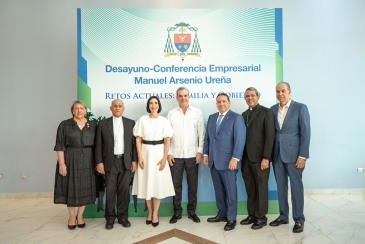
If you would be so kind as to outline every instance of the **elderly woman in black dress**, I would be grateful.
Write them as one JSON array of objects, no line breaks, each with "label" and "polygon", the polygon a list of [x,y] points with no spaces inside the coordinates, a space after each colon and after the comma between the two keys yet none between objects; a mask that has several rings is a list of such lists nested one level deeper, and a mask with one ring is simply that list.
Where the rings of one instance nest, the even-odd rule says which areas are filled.
[{"label": "elderly woman in black dress", "polygon": [[68,228],[72,230],[77,226],[82,229],[86,226],[82,215],[87,204],[92,204],[96,201],[95,178],[93,149],[96,126],[94,122],[88,121],[85,117],[87,110],[86,106],[82,101],[76,100],[71,107],[71,112],[74,117],[61,122],[57,131],[56,144],[54,148],[57,154],[58,159],[55,177],[54,200],[54,204],[66,204],[69,212]]}]

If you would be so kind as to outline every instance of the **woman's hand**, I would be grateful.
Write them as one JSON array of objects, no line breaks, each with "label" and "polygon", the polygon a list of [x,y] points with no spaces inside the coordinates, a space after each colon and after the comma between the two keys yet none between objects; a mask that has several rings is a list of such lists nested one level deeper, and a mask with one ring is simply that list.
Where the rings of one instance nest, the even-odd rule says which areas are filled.
[{"label": "woman's hand", "polygon": [[57,157],[57,162],[59,166],[59,173],[60,175],[65,177],[67,174],[67,168],[65,164],[64,153],[64,151],[56,151]]},{"label": "woman's hand", "polygon": [[144,161],[142,157],[139,157],[138,160],[138,164],[141,169],[144,169]]},{"label": "woman's hand", "polygon": [[165,166],[167,159],[166,158],[162,158],[158,163],[157,165],[161,165],[159,167],[159,171],[162,171],[165,167]]},{"label": "woman's hand", "polygon": [[66,176],[67,174],[67,168],[65,164],[60,164],[59,167],[59,174],[63,176]]}]

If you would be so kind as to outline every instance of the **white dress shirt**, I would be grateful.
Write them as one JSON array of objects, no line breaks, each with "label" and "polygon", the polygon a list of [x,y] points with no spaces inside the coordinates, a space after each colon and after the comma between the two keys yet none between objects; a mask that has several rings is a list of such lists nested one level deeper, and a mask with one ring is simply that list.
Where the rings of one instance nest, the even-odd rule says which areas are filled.
[{"label": "white dress shirt", "polygon": [[229,108],[227,111],[223,113],[224,114],[219,113],[217,118],[216,123],[218,122],[220,115],[224,115],[223,116],[220,123],[222,123],[226,115],[229,110]]},{"label": "white dress shirt", "polygon": [[114,139],[114,154],[117,155],[124,154],[124,129],[123,124],[122,117],[117,118],[113,116],[113,127]]},{"label": "white dress shirt", "polygon": [[174,131],[173,135],[170,142],[170,149],[169,154],[176,158],[191,158],[196,156],[197,152],[202,153],[203,149],[203,144],[204,140],[205,130],[204,122],[202,113],[200,109],[190,106],[187,109],[185,115],[180,107],[176,107],[168,112],[167,118],[171,124]]},{"label": "white dress shirt", "polygon": [[[282,126],[284,121],[290,105],[292,100],[290,99],[288,103],[282,107],[281,107],[279,103],[278,110],[278,120],[279,128],[282,129]],[[305,157],[299,156],[297,157],[301,158],[305,160],[307,158]]]},{"label": "white dress shirt", "polygon": [[282,129],[282,127],[285,117],[287,113],[292,100],[290,99],[288,103],[282,107],[281,107],[279,103],[278,110],[278,118],[277,118],[278,120],[279,128]]}]

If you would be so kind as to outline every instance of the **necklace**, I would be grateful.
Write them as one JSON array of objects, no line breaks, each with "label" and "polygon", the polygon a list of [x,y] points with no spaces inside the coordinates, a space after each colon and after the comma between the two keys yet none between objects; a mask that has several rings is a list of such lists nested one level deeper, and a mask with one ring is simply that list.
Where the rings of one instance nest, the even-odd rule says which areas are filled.
[{"label": "necklace", "polygon": [[[118,143],[117,137],[120,129],[121,127],[122,121],[121,119],[119,127],[117,131],[114,136],[114,146],[117,142]],[[116,123],[117,126],[117,120],[115,121]]]},{"label": "necklace", "polygon": [[82,130],[84,126],[84,120],[80,121],[79,121],[75,119],[74,120],[80,129]]},{"label": "necklace", "polygon": [[248,127],[250,123],[252,118],[252,113],[250,116],[250,121],[249,118],[249,114],[254,112],[252,111],[254,110],[249,110],[246,117],[247,124],[246,122],[246,127]]}]

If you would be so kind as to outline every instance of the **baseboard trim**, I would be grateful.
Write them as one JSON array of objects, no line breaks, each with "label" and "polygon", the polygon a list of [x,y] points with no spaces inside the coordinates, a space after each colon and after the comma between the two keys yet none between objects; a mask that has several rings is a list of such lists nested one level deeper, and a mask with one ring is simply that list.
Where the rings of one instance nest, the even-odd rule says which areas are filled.
[{"label": "baseboard trim", "polygon": [[365,195],[365,188],[342,188],[338,189],[305,189],[304,192],[305,195]]},{"label": "baseboard trim", "polygon": [[[365,188],[339,188],[335,189],[305,189],[304,192],[305,195],[365,195]],[[0,193],[0,199],[3,198],[53,198],[54,194],[53,192],[15,192],[13,193]],[[290,195],[290,191],[289,189],[289,193]]]},{"label": "baseboard trim", "polygon": [[53,192],[17,192],[15,193],[0,193],[0,199],[5,198],[52,198],[53,200],[54,194]]}]

